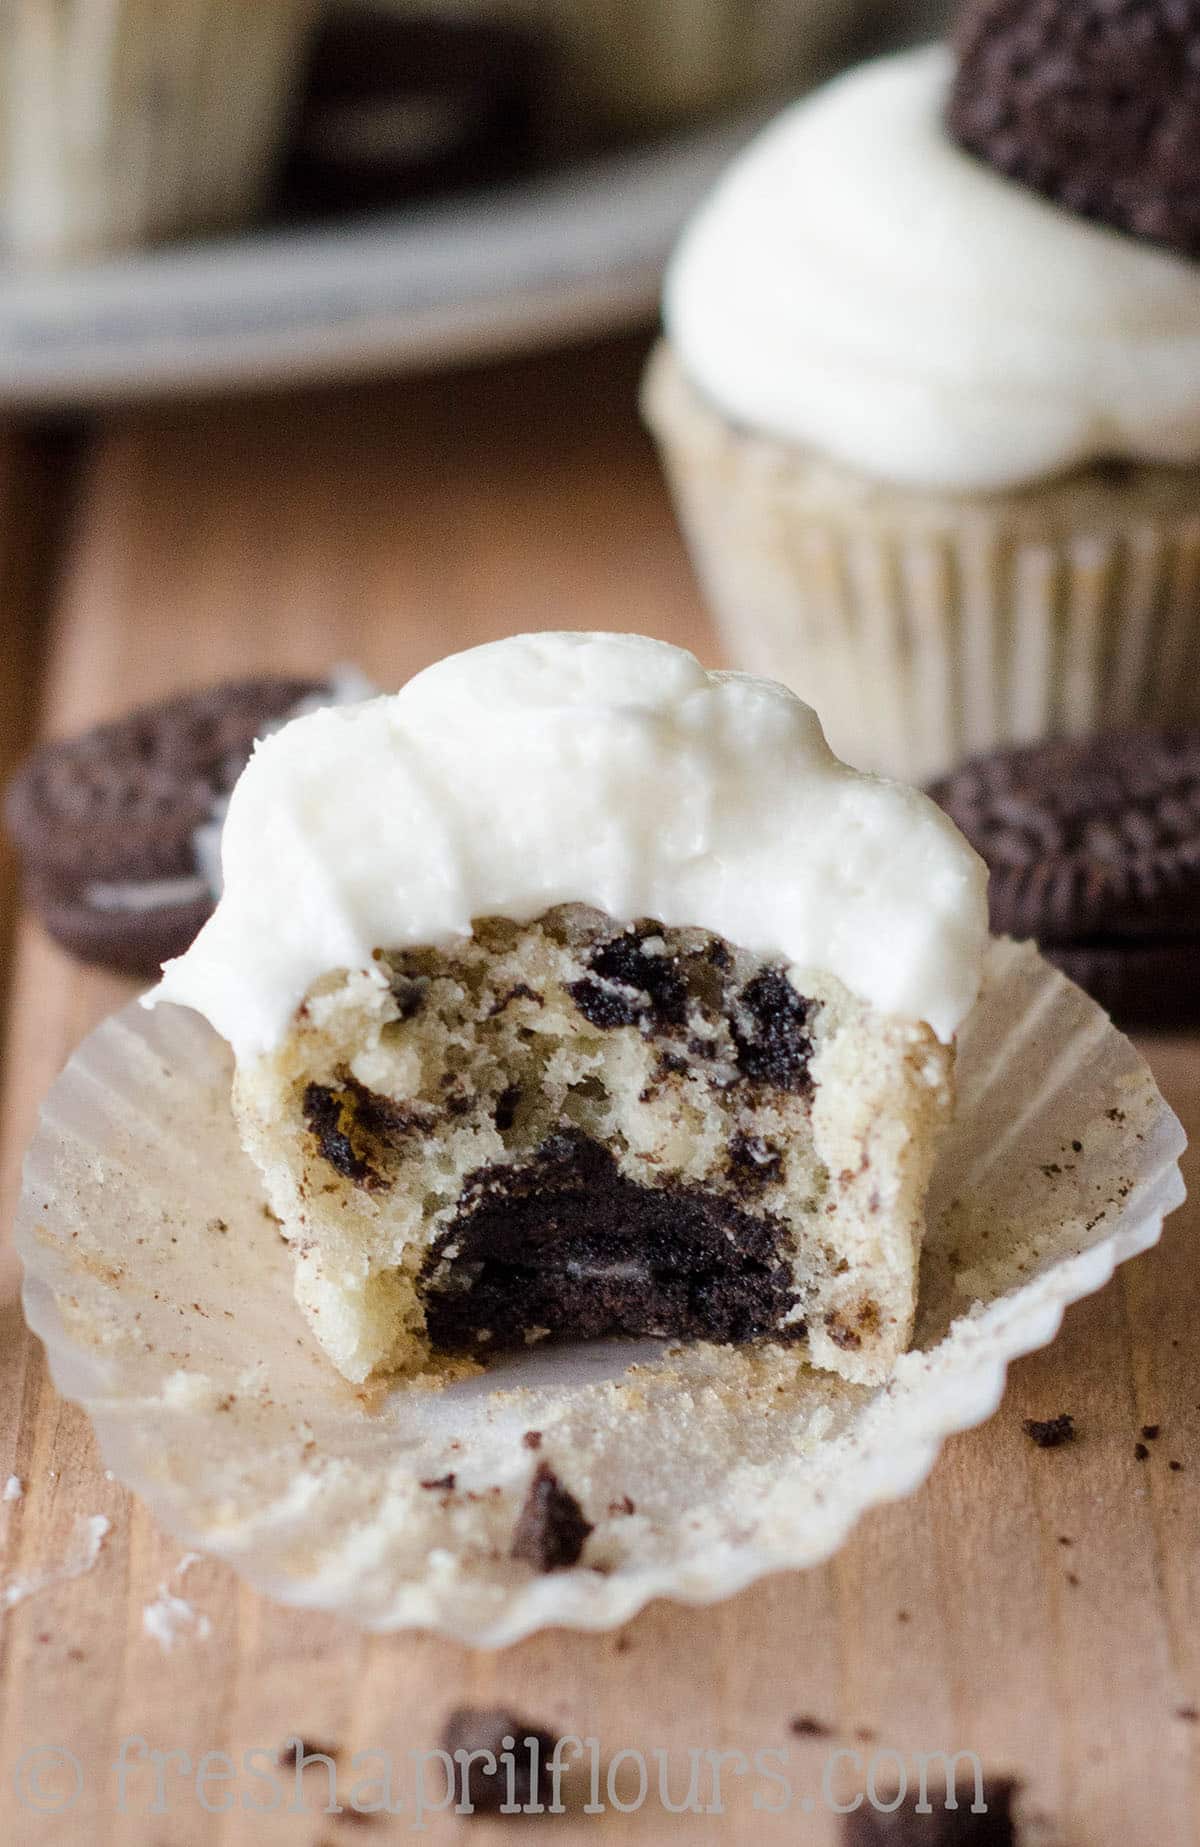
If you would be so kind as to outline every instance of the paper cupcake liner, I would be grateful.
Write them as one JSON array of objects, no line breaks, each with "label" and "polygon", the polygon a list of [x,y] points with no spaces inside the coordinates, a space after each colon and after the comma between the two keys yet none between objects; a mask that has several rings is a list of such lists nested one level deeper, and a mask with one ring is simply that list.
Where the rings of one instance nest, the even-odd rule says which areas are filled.
[{"label": "paper cupcake liner", "polygon": [[[834,1552],[866,1507],[910,1492],[926,1477],[944,1437],[990,1416],[1001,1400],[1008,1361],[1051,1340],[1067,1304],[1103,1285],[1118,1262],[1151,1246],[1183,1193],[1177,1162],[1185,1137],[1142,1060],[1096,1006],[1025,945],[992,944],[983,996],[960,1037],[959,1106],[933,1185],[916,1342],[886,1386],[872,1391],[805,1367],[790,1348],[744,1350],[638,1341],[531,1350],[471,1379],[399,1383],[367,1397],[346,1385],[316,1348],[292,1299],[290,1256],[237,1140],[228,1105],[230,1069],[225,1044],[187,1010],[130,1008],[87,1040],[50,1095],[28,1160],[18,1228],[28,1321],[45,1342],[57,1387],[90,1412],[109,1466],[189,1548],[219,1554],[261,1590],[286,1603],[331,1610],[374,1630],[421,1626],[478,1645],[505,1645],[550,1623],[600,1630],[621,1623],[653,1597],[717,1601],[775,1570],[814,1565]],[[537,1461],[546,1460],[596,1527],[578,1566],[539,1577],[509,1556],[517,1516]]]},{"label": "paper cupcake liner", "polygon": [[856,765],[920,783],[993,746],[1144,723],[1200,721],[1200,676],[1192,667],[1200,641],[1200,470],[1133,468],[1117,474],[1097,470],[1031,491],[981,497],[932,496],[891,490],[777,443],[734,429],[690,386],[668,348],[658,349],[644,392],[647,415],[660,440],[690,549],[735,665],[789,684],[819,712],[834,750]]},{"label": "paper cupcake liner", "polygon": [[6,144],[2,163],[5,239],[16,255],[45,260],[96,254],[179,232],[232,226],[255,209],[267,184],[316,0],[87,0],[7,0],[10,14],[0,35],[0,83]]}]

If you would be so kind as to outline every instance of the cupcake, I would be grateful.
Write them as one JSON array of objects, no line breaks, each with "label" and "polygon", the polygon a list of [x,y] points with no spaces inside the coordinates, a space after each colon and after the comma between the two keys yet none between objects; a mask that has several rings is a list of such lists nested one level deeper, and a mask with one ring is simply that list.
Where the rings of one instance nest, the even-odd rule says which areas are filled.
[{"label": "cupcake", "polygon": [[815,714],[779,685],[704,672],[688,653],[634,636],[544,635],[511,639],[439,663],[392,697],[297,720],[260,745],[232,795],[223,841],[224,892],[214,916],[185,956],[167,967],[155,997],[199,1009],[235,1049],[234,1115],[295,1257],[295,1295],[323,1349],[348,1380],[557,1339],[653,1336],[725,1346],[771,1341],[857,1383],[881,1382],[911,1339],[928,1180],[951,1107],[955,1032],[977,995],[987,931],[984,865],[925,796],[848,770],[829,752]]},{"label": "cupcake", "polygon": [[956,47],[930,46],[859,67],[785,114],[735,165],[686,233],[667,280],[664,343],[654,357],[644,392],[699,570],[736,663],[781,677],[820,710],[834,749],[854,763],[920,781],[997,744],[1200,716],[1200,676],[1189,670],[1200,630],[1200,202],[1191,155],[1200,136],[1200,28],[1178,24],[1178,9],[995,1],[965,15]]},{"label": "cupcake", "polygon": [[783,95],[796,81],[813,80],[864,13],[864,0],[635,0],[618,6],[611,0],[448,0],[455,12],[502,14],[544,29],[561,62],[562,110],[577,135],[580,119],[591,119],[619,133],[658,127],[767,95]]},{"label": "cupcake", "polygon": [[116,0],[11,0],[0,39],[5,145],[1,164],[5,242],[17,258],[50,261],[92,256],[187,232],[228,228],[255,211],[271,179],[284,121],[316,0]]}]

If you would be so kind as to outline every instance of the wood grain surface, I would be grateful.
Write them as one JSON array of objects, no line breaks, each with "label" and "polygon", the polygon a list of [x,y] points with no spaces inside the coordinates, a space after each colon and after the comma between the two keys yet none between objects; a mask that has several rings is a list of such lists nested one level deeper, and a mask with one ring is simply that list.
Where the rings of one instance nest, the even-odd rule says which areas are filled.
[{"label": "wood grain surface", "polygon": [[[656,1605],[615,1636],[547,1634],[494,1656],[411,1635],[377,1640],[261,1601],[216,1563],[194,1564],[181,1589],[212,1630],[167,1652],[143,1627],[143,1612],[178,1566],[179,1550],[105,1472],[83,1417],[56,1397],[21,1319],[10,1260],[0,1310],[0,1478],[19,1476],[24,1498],[0,1503],[1,1585],[64,1559],[77,1517],[103,1514],[112,1526],[90,1573],[17,1602],[0,1620],[0,1841],[73,1847],[335,1847],[350,1840],[508,1842],[537,1828],[560,1840],[834,1843],[839,1826],[819,1802],[829,1752],[968,1750],[1024,1779],[1027,1807],[1065,1847],[1171,1847],[1200,1838],[1200,1339],[1197,1335],[1197,1207],[1171,1220],[1162,1244],[1071,1314],[1057,1343],[1016,1367],[1002,1411],[985,1427],[950,1442],[923,1492],[871,1516],[826,1569],[777,1578],[711,1611]],[[286,400],[184,408],[110,423],[89,437],[53,583],[37,573],[24,442],[0,436],[0,577],[6,586],[0,705],[5,769],[34,732],[63,733],[173,689],[261,667],[314,671],[350,659],[388,686],[445,651],[526,627],[636,628],[715,652],[633,399],[642,349],[625,343],[448,379]],[[323,1778],[310,1772],[302,1813],[206,1812],[176,1759],[155,1814],[153,1777],[133,1776],[120,1814],[113,1765],[123,1736],[176,1752],[273,1750],[292,1732],[342,1753],[432,1746],[453,1704],[500,1701],[547,1725],[598,1738],[605,1762],[625,1747],[670,1752],[679,1795],[689,1750],[787,1751],[797,1802],[781,1816],[754,1807],[773,1787],[725,1767],[725,1813],[668,1816],[653,1798],[639,1811],[515,1821],[437,1818],[418,1836],[412,1811],[370,1822],[323,1813]],[[13,917],[8,865],[0,899],[7,1016],[1,1152],[6,1225],[39,1101],[81,1036],[126,995],[122,984],[76,967]],[[1194,1135],[1200,1128],[1200,1041],[1181,1036],[1145,1046],[1162,1086]],[[1072,1412],[1081,1437],[1069,1448],[1039,1452],[1021,1432],[1022,1417]],[[69,1812],[36,1813],[73,1774],[29,1753],[71,1751],[83,1786]],[[806,1715],[830,1735],[798,1737],[789,1724]],[[1145,1424],[1162,1427],[1140,1461],[1134,1447]]]}]

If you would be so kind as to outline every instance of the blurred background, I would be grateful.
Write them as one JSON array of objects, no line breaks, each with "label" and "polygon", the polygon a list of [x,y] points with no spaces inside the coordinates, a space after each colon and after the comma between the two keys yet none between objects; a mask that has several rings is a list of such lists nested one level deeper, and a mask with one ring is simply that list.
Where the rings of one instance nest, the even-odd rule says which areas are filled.
[{"label": "blurred background", "polygon": [[854,58],[937,30],[946,7],[924,0],[445,0],[428,7],[415,0],[88,0],[10,0],[0,41],[3,139],[0,406],[36,410],[426,369],[637,325],[653,317],[663,262],[686,216],[739,145],[778,106]]}]

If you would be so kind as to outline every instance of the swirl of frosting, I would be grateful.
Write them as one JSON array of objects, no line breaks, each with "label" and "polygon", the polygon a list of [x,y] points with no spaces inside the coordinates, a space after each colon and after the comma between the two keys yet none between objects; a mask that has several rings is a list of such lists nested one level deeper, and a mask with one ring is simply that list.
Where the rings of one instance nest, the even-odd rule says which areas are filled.
[{"label": "swirl of frosting", "polygon": [[562,902],[586,902],[622,920],[653,916],[666,925],[697,925],[801,967],[828,971],[883,1012],[923,1020],[948,1039],[975,998],[987,928],[985,867],[949,820],[921,793],[847,769],[830,751],[815,713],[781,686],[735,674],[707,674],[688,652],[635,636],[550,634],[513,638],[443,660],[390,697],[309,714],[262,741],[234,789],[221,843],[225,891],[213,916],[183,958],[168,964],[156,995],[202,1011],[243,1057],[278,1043],[311,983],[330,970],[369,968],[375,949],[448,942],[469,934],[474,918],[497,914],[523,922]]},{"label": "swirl of frosting", "polygon": [[732,421],[791,443],[808,445],[879,480],[906,487],[965,492],[1004,490],[1104,459],[1187,465],[1200,460],[1200,266],[1073,215],[962,152],[943,129],[943,111],[954,71],[949,50],[935,45],[863,65],[784,113],[736,161],[685,233],[669,273],[664,314],[671,343],[693,383]]}]

